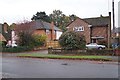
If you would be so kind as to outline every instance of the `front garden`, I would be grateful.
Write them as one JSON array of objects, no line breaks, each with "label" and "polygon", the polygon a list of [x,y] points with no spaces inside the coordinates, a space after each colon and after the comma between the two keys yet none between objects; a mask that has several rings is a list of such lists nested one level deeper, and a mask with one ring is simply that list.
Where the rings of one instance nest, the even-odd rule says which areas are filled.
[{"label": "front garden", "polygon": [[[112,59],[107,57],[108,56],[112,56],[112,55],[114,51],[112,50],[106,50],[108,49],[102,50],[93,49],[91,50],[86,50],[85,47],[86,42],[85,41],[84,36],[80,35],[76,34],[78,33],[71,32],[67,32],[65,33],[60,37],[59,42],[61,46],[61,48],[60,49],[56,49],[50,48],[48,50],[48,54],[41,54],[40,52],[38,53],[34,53],[30,54],[26,52],[27,53],[21,54],[17,54],[18,57],[22,57],[35,58],[39,58],[56,59],[67,59],[88,60],[107,61],[112,61]],[[31,36],[27,34],[26,35],[22,33],[21,36],[19,43],[20,46],[16,47],[10,48],[3,47],[2,52],[10,52],[14,53],[19,52],[31,51],[35,48],[39,46],[44,46],[46,38],[47,37],[39,35],[35,36]]]}]

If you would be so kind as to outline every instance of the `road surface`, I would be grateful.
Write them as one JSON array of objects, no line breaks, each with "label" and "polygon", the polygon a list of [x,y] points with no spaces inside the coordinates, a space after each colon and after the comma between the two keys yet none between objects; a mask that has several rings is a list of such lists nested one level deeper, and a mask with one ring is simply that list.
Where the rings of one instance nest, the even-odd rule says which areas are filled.
[{"label": "road surface", "polygon": [[117,62],[106,62],[94,61],[78,60],[67,60],[51,59],[46,59],[30,58],[26,58],[10,57],[3,57],[2,60],[2,77],[5,78],[118,78],[118,66]]}]

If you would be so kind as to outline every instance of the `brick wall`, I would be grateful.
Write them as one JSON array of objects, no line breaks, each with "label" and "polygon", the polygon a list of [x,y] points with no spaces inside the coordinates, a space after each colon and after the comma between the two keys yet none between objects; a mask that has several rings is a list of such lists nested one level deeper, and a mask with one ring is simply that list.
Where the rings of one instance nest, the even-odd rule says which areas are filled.
[{"label": "brick wall", "polygon": [[98,27],[93,27],[92,30],[92,37],[100,36],[105,38],[103,39],[106,40],[108,39],[108,27],[100,26]]},{"label": "brick wall", "polygon": [[78,31],[78,33],[84,35],[87,43],[90,43],[90,28],[88,26],[89,24],[79,18],[77,19],[68,26],[66,27],[68,27],[68,31],[74,31],[73,28],[76,27],[83,26],[84,27],[84,31]]},{"label": "brick wall", "polygon": [[[52,38],[52,31],[50,29],[48,33],[47,34],[46,30],[38,29],[40,30],[36,30],[35,29],[34,34],[38,34],[41,35],[42,34],[47,35],[47,41],[50,41]],[[53,39],[56,39],[56,32],[54,32],[53,37]]]}]

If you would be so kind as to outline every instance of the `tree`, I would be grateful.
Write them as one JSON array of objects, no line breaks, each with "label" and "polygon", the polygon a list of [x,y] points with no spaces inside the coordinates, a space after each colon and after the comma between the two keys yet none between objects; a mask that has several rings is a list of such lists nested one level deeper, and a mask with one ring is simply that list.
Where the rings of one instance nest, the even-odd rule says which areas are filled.
[{"label": "tree", "polygon": [[78,33],[71,31],[63,33],[59,39],[59,42],[62,47],[62,48],[67,49],[84,49],[85,48],[86,40],[85,42],[85,37],[83,35],[79,35]]},{"label": "tree", "polygon": [[63,15],[63,12],[59,10],[54,10],[52,14],[49,15],[49,16],[56,26],[58,27],[64,32],[67,30],[66,27],[71,21],[74,21],[77,17],[77,16],[73,14],[68,16],[67,17],[64,13]]},{"label": "tree", "polygon": [[17,24],[13,23],[9,26],[10,30],[14,30],[16,25]]},{"label": "tree", "polygon": [[28,46],[33,47],[34,45],[33,44],[34,40],[31,34],[23,32],[19,32],[18,37],[19,37],[18,42],[19,46]]},{"label": "tree", "polygon": [[32,20],[42,20],[47,22],[51,22],[50,17],[48,15],[47,16],[45,12],[38,12],[34,15],[33,16],[31,19]]},{"label": "tree", "polygon": [[47,36],[45,35],[39,35],[33,34],[33,35],[29,33],[24,32],[20,32],[18,36],[19,37],[18,42],[19,45],[22,46],[36,47],[40,46],[44,46],[44,45],[46,41]]},{"label": "tree", "polygon": [[72,14],[73,15],[69,15],[70,22],[76,20],[78,17],[76,15]]},{"label": "tree", "polygon": [[54,23],[56,26],[60,26],[61,24],[61,17],[63,16],[62,11],[58,10],[54,10],[52,14],[49,15],[51,19]]}]

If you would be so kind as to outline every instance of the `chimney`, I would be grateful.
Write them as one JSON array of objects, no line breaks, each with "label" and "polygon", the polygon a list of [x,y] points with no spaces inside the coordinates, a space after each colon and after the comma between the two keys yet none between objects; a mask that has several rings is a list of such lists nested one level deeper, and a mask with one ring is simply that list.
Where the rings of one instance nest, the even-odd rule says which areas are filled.
[{"label": "chimney", "polygon": [[51,31],[52,29],[51,36],[51,40],[54,40],[54,22],[52,20],[51,25]]},{"label": "chimney", "polygon": [[103,17],[101,13],[100,17]]},{"label": "chimney", "polygon": [[8,24],[7,26],[7,23],[4,23],[3,28],[5,33],[8,33],[7,28]]}]

